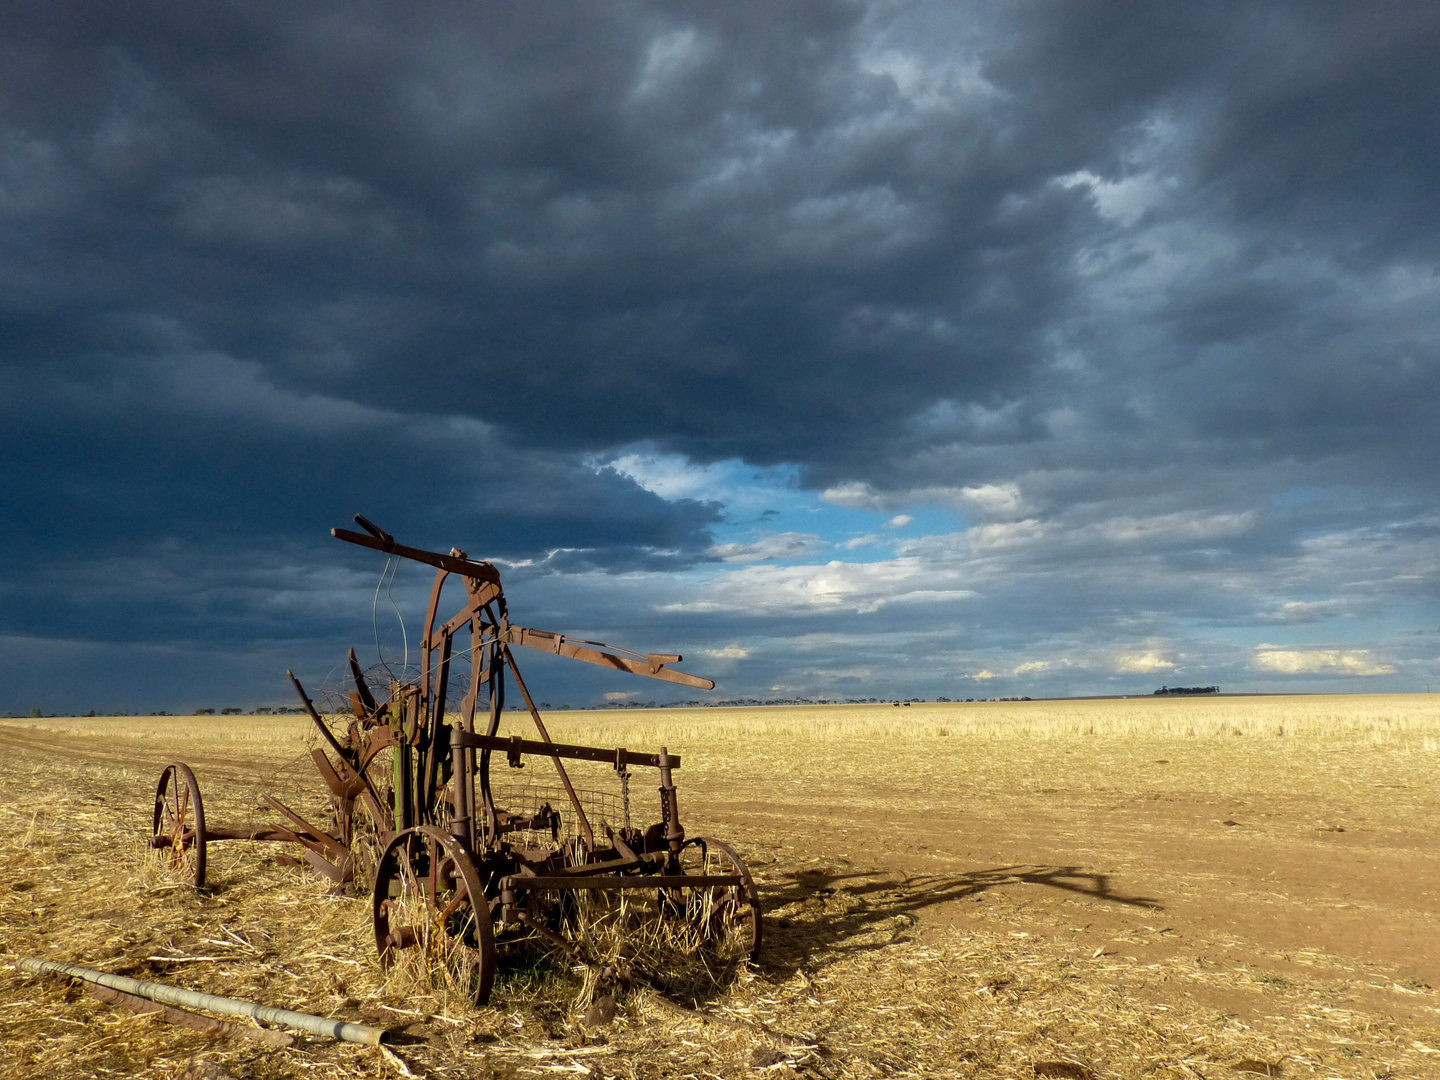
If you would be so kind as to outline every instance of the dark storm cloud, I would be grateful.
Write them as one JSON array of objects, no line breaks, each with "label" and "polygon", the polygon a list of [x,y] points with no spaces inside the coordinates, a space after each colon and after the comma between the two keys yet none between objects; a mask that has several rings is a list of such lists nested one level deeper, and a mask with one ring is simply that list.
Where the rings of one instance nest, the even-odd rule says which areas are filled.
[{"label": "dark storm cloud", "polygon": [[[279,384],[391,408],[464,411],[553,448],[584,449],[647,438],[694,456],[804,462],[826,481],[903,440],[903,424],[938,399],[994,401],[1038,392],[1030,377],[1053,362],[1056,335],[1109,335],[1111,325],[1087,325],[1091,296],[1074,260],[1113,232],[1079,188],[1054,183],[1084,170],[1113,182],[1146,171],[1146,125],[1174,127],[1158,155],[1182,190],[1154,215],[1199,219],[1243,248],[1147,299],[1154,351],[1193,355],[1300,323],[1329,338],[1365,319],[1330,307],[1337,278],[1409,253],[1433,254],[1434,229],[1422,224],[1434,184],[1435,79],[1424,61],[1436,18],[1408,5],[1382,11],[1227,5],[1136,11],[1129,5],[931,11],[834,5],[803,8],[553,8],[494,14],[420,4],[401,13],[241,4],[223,10],[50,8],[10,34],[12,198],[24,211],[9,267],[22,347],[28,321],[62,320],[84,341],[87,320],[119,312],[171,317],[206,346],[262,364]],[[1224,392],[1203,395],[1218,424],[1283,437],[1325,425],[1292,377],[1244,387],[1269,407],[1238,416]],[[1266,274],[1299,246],[1322,263],[1307,282]],[[1202,378],[1224,380],[1220,360]]]},{"label": "dark storm cloud", "polygon": [[[1373,608],[1393,587],[1360,596],[1307,543],[1375,528],[1418,559],[1431,549],[1402,533],[1434,504],[1432,402],[1440,396],[1438,12],[1417,4],[901,5],[835,3],[570,6],[11,5],[0,53],[0,412],[5,425],[3,632],[24,637],[244,640],[264,644],[331,629],[327,589],[358,597],[374,567],[335,555],[324,531],[359,509],[408,540],[509,560],[554,611],[544,574],[589,582],[576,611],[603,630],[615,597],[586,571],[634,571],[656,618],[700,644],[732,630],[725,605],[644,575],[770,544],[764,537],[711,547],[721,510],[704,499],[662,498],[601,464],[635,445],[691,458],[789,466],[834,504],[893,513],[918,504],[950,506],[979,528],[1009,529],[1002,554],[979,554],[988,533],[918,543],[894,566],[822,584],[738,570],[735,587],[849,598],[883,622],[886,595],[978,596],[998,639],[1074,651],[1087,624],[1137,641],[1176,630],[1125,612],[1127,602],[1188,620],[1300,626]],[[817,634],[795,608],[761,605],[754,617]],[[1148,678],[1151,649],[1116,645],[1119,667]],[[1148,560],[1144,597],[1126,596],[1136,559]]]},{"label": "dark storm cloud", "polygon": [[[114,598],[133,572],[114,572],[144,552],[160,566],[146,577],[168,581],[166,603],[155,606],[156,580],[145,581],[128,599],[135,607],[118,629],[131,631],[142,614],[160,622],[143,628],[153,636],[178,621],[181,594],[221,581],[283,568],[293,559],[339,558],[325,532],[359,508],[378,521],[404,521],[414,541],[448,549],[450,536],[463,535],[487,558],[524,560],[568,548],[570,564],[678,566],[703,554],[715,508],[693,501],[666,502],[606,468],[598,470],[552,453],[523,451],[482,423],[464,418],[387,412],[329,398],[295,396],[268,385],[255,367],[212,354],[97,363],[67,377],[14,375],[5,386],[11,407],[0,412],[11,446],[0,488],[6,504],[21,508],[7,534],[13,577],[7,585],[6,629],[29,631],[58,616],[69,622],[83,608],[95,619],[95,592],[72,587],[101,573],[108,580],[99,595]],[[196,620],[220,614],[197,602]],[[172,632],[196,633],[181,620]]]},{"label": "dark storm cloud", "polygon": [[574,448],[660,436],[693,453],[791,459],[808,447],[848,443],[811,419],[822,410],[866,432],[904,417],[935,392],[978,393],[1024,376],[1028,330],[1060,291],[1046,238],[1081,201],[1042,193],[1025,213],[996,218],[1002,196],[1043,182],[1066,161],[1012,163],[997,120],[983,114],[919,117],[887,76],[860,67],[862,12],[820,5],[803,10],[569,10],[481,19],[449,8],[414,9],[403,18],[236,7],[213,18],[162,6],[109,19],[48,17],[11,37],[18,107],[10,123],[20,201],[31,203],[10,269],[26,285],[14,304],[33,320],[136,311],[173,317],[207,346],[262,363],[285,385],[405,408],[461,407],[546,444]]}]

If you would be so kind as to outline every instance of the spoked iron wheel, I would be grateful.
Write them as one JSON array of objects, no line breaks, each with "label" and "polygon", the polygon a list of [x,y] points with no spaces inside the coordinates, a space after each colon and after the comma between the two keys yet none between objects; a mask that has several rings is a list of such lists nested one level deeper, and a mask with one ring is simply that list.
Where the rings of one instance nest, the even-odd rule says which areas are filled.
[{"label": "spoked iron wheel", "polygon": [[473,862],[456,838],[433,826],[421,826],[398,833],[388,844],[377,866],[372,911],[376,944],[383,966],[409,965],[412,975],[427,981],[440,979],[481,1006],[488,1001],[496,970],[496,954],[490,909]]},{"label": "spoked iron wheel", "polygon": [[192,880],[197,889],[204,888],[206,869],[206,838],[204,809],[197,780],[189,766],[181,762],[166,766],[157,785],[152,822],[151,845],[172,870],[182,869]]},{"label": "spoked iron wheel", "polygon": [[680,856],[684,876],[737,876],[742,880],[736,885],[683,888],[677,890],[666,889],[669,896],[661,905],[671,907],[684,918],[699,941],[721,953],[736,958],[748,955],[752,960],[758,955],[762,937],[762,915],[758,892],[747,865],[737,852],[723,841],[706,837],[696,837],[687,843]]}]

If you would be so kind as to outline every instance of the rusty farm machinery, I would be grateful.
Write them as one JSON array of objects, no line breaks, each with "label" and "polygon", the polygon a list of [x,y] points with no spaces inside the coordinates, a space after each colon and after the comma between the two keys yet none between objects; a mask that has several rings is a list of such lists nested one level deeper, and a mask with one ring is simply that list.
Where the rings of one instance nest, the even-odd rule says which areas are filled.
[{"label": "rusty farm machinery", "polygon": [[[712,689],[713,682],[674,669],[680,655],[640,654],[511,624],[498,571],[455,548],[445,554],[407,547],[357,514],[363,532],[331,530],[338,539],[435,568],[415,678],[391,677],[380,687],[349,653],[348,722],[328,722],[292,673],[290,678],[323,742],[311,754],[328,794],[332,821],[316,825],[270,794],[263,798],[278,820],[260,828],[207,822],[198,781],[188,765],[177,762],[164,769],[156,790],[150,844],[160,858],[204,888],[207,845],[224,840],[280,841],[298,846],[304,860],[339,887],[371,892],[374,941],[382,963],[439,961],[478,1004],[487,1001],[497,966],[497,943],[534,939],[582,960],[587,933],[576,926],[585,910],[622,908],[697,945],[754,956],[761,942],[761,907],[756,887],[742,857],[719,839],[689,835],[681,822],[674,777],[681,760],[662,746],[656,753],[555,743],[515,662],[513,647],[521,646],[690,687]],[[646,822],[633,812],[629,786],[637,773],[658,777],[659,816]],[[512,683],[533,725],[533,738],[500,731],[508,683]],[[464,603],[453,616],[441,619],[441,593],[452,577],[464,588]],[[587,790],[571,777],[576,765],[599,773],[604,781]],[[532,766],[549,759],[556,782],[540,783]],[[446,710],[454,696],[461,698],[457,717]]]}]

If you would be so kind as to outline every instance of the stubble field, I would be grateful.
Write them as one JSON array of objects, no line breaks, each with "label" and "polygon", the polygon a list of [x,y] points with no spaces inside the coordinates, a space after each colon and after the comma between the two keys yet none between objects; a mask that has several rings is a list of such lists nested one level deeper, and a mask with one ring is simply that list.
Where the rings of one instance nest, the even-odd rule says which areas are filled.
[{"label": "stubble field", "polygon": [[[423,1075],[1113,1077],[1440,1077],[1440,709],[1432,695],[798,707],[550,714],[556,739],[680,753],[680,807],[688,830],[728,839],[751,861],[766,907],[766,945],[758,964],[677,1010],[647,990],[623,995],[613,1024],[582,1028],[585,980],[566,972],[505,971],[485,1010],[384,976],[372,955],[368,900],[337,895],[308,871],[276,864],[277,845],[227,843],[211,846],[213,891],[201,896],[150,860],[143,845],[158,771],[175,759],[195,766],[211,821],[269,820],[255,809],[264,790],[318,816],[321,789],[307,758],[314,735],[301,717],[29,719],[0,721],[0,1075],[305,1077]],[[6,957],[33,955],[398,1029],[401,1039],[390,1051],[302,1039],[283,1051],[219,1041],[97,1003],[63,980],[21,975]]]}]

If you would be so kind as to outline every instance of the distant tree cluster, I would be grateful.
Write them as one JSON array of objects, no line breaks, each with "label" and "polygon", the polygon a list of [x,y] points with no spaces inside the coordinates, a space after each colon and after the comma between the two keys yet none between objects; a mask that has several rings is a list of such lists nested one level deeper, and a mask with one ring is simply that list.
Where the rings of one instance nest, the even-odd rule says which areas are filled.
[{"label": "distant tree cluster", "polygon": [[[776,706],[799,705],[830,705],[841,704],[842,700],[823,697],[813,699],[797,697],[793,698],[759,699],[728,699],[706,704],[716,707]],[[842,703],[863,703],[865,699],[850,699]],[[873,703],[876,699],[868,699]],[[703,704],[696,701],[695,705]]]},{"label": "distant tree cluster", "polygon": [[1154,692],[1154,696],[1181,695],[1194,695],[1217,694],[1221,690],[1218,686],[1190,687],[1173,687],[1163,686]]},{"label": "distant tree cluster", "polygon": [[[304,712],[303,707],[271,706],[256,706],[249,714],[258,716],[300,714]],[[208,716],[217,714],[229,716],[246,714],[246,710],[240,707],[231,706],[218,709],[214,707],[205,707],[197,708],[193,711],[193,715],[200,716]]]},{"label": "distant tree cluster", "polygon": [[[594,708],[634,709],[692,707],[747,707],[856,704],[886,704],[897,706],[926,703],[928,699],[915,697],[898,699],[884,698],[845,698],[823,696],[814,698],[797,697],[785,698],[741,698],[710,701],[641,702],[637,701],[609,701],[598,704]],[[1011,702],[1032,701],[1029,696],[1018,697],[982,698],[965,698],[964,702],[1007,701]],[[941,696],[933,700],[940,703],[957,703],[962,700]],[[569,705],[560,705],[560,709],[569,709]],[[1171,690],[1175,693],[1191,691]],[[1210,692],[1197,689],[1193,692]],[[548,707],[541,703],[542,708]]]},{"label": "distant tree cluster", "polygon": [[[99,715],[117,717],[130,717],[132,713],[125,710],[107,710],[99,714],[94,708],[82,713],[47,713],[39,709],[31,709],[28,715],[33,718],[51,718],[75,716],[92,717]],[[300,714],[304,712],[302,707],[270,706],[259,706],[251,710],[251,714],[259,716],[271,715]],[[246,714],[246,709],[232,706],[218,709],[214,707],[199,707],[194,709],[190,715],[201,716],[212,716],[218,713],[227,716]],[[137,716],[166,717],[172,715],[167,710],[159,710],[146,713],[133,713]],[[4,712],[0,717],[7,718],[18,718],[15,712]]]}]

